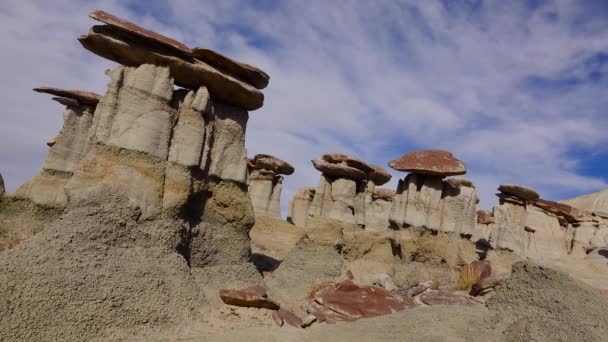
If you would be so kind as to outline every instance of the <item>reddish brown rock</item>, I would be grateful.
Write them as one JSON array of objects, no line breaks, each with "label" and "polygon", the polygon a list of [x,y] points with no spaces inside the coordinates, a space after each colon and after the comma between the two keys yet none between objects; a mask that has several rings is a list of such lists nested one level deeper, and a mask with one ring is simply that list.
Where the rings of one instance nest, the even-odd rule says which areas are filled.
[{"label": "reddish brown rock", "polygon": [[225,304],[244,307],[248,307],[263,308],[273,310],[277,310],[280,308],[279,304],[268,298],[266,288],[260,285],[255,285],[253,286],[239,290],[233,290],[223,289],[219,290],[220,297]]},{"label": "reddish brown rock", "polygon": [[396,170],[406,172],[427,174],[441,176],[446,176],[461,175],[466,173],[466,167],[464,163],[452,155],[449,151],[441,150],[424,150],[407,153],[400,158],[387,163],[389,164],[387,165]]},{"label": "reddish brown rock", "polygon": [[[92,106],[96,106],[102,96],[92,92],[77,90],[67,90],[58,88],[50,87],[38,87],[33,89],[35,91],[41,93],[45,93],[57,96],[64,98],[75,100],[82,104],[84,104]],[[62,103],[58,98],[52,98],[61,103]]]},{"label": "reddish brown rock", "polygon": [[524,200],[531,201],[536,200],[540,198],[540,196],[538,192],[530,188],[523,186],[515,184],[502,184],[497,188],[500,192],[511,195]]},{"label": "reddish brown rock", "polygon": [[542,209],[552,213],[558,216],[564,217],[568,222],[577,222],[582,219],[585,215],[585,211],[579,209],[566,204],[542,199],[535,200],[532,204]]},{"label": "reddish brown rock", "polygon": [[461,294],[453,293],[445,291],[439,290],[431,290],[424,293],[420,296],[420,300],[425,304],[432,306],[441,305],[466,305],[476,303],[470,296]]},{"label": "reddish brown rock", "polygon": [[486,210],[477,210],[477,223],[484,224],[490,224],[495,222],[495,220],[491,212]]},{"label": "reddish brown rock", "polygon": [[243,81],[259,89],[263,89],[269,84],[269,75],[260,69],[245,63],[239,62],[211,50],[202,48],[193,48],[191,55],[194,57]]},{"label": "reddish brown rock", "polygon": [[394,190],[385,188],[375,188],[372,194],[372,197],[374,200],[379,199],[390,201],[392,201],[397,193]]},{"label": "reddish brown rock", "polygon": [[153,36],[141,30],[137,25],[124,21],[120,24],[114,20],[112,25],[93,26],[87,35],[79,36],[78,41],[88,50],[100,56],[129,67],[137,67],[143,64],[159,65],[168,67],[176,85],[186,88],[197,90],[202,86],[206,87],[213,98],[249,110],[259,109],[263,104],[264,96],[258,89],[225,73],[221,70],[191,56],[180,49],[178,45],[166,40],[160,35]]},{"label": "reddish brown rock", "polygon": [[180,42],[165,36],[141,27],[135,24],[120,18],[101,10],[97,10],[89,14],[89,17],[96,20],[115,27],[131,32],[140,37],[175,49],[185,54],[190,54],[191,50],[187,46]]},{"label": "reddish brown rock", "polygon": [[328,153],[312,161],[315,168],[325,174],[330,176],[355,180],[366,180],[370,178],[370,175],[374,170],[369,164],[355,157],[349,155],[336,153]]},{"label": "reddish brown rock", "polygon": [[372,164],[370,165],[373,169],[373,170],[370,174],[370,179],[375,185],[380,186],[385,184],[391,180],[392,176],[388,171],[387,171],[383,168],[377,165]]},{"label": "reddish brown rock", "polygon": [[295,170],[293,166],[286,162],[280,159],[270,155],[264,154],[256,154],[253,159],[248,159],[248,166],[250,171],[255,170],[265,170],[274,172],[274,174],[280,174],[289,175],[293,174]]},{"label": "reddish brown rock", "polygon": [[273,311],[273,319],[277,325],[282,326],[285,324],[298,328],[302,327],[303,320],[296,315],[290,311],[281,308],[277,311]]},{"label": "reddish brown rock", "polygon": [[309,303],[308,312],[316,317],[320,321],[324,321],[330,324],[341,321],[352,321],[358,319],[379,316],[389,314],[416,306],[411,298],[401,296],[376,286],[357,285],[351,280],[346,280],[324,288],[317,292],[314,302]]}]

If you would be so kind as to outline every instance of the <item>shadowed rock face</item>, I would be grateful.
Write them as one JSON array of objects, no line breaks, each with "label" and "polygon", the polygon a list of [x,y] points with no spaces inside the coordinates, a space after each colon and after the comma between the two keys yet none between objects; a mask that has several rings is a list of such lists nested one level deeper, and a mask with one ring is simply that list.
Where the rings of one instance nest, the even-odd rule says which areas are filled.
[{"label": "shadowed rock face", "polygon": [[391,180],[392,176],[388,171],[387,171],[383,168],[377,165],[371,165],[371,167],[375,170],[370,173],[370,179],[375,185],[380,186],[385,184]]},{"label": "shadowed rock face", "polygon": [[441,150],[426,150],[422,151],[411,152],[406,154],[400,158],[387,163],[390,167],[398,171],[427,174],[441,176],[461,175],[466,173],[466,167],[464,163],[453,156],[449,151]]},{"label": "shadowed rock face", "polygon": [[4,195],[5,191],[5,188],[4,181],[1,174],[0,175],[0,198]]}]

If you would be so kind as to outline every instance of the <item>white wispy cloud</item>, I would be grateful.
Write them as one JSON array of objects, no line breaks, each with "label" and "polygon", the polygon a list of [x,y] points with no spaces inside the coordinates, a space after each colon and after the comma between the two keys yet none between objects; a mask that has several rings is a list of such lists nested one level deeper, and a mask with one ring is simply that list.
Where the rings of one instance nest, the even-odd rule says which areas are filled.
[{"label": "white wispy cloud", "polygon": [[[0,38],[4,45],[0,68],[7,81],[1,85],[4,102],[0,140],[0,169],[10,189],[37,172],[46,150],[44,143],[60,126],[60,107],[29,91],[34,86],[44,84],[102,92],[107,81],[102,71],[113,64],[84,51],[74,39],[93,23],[85,15],[98,7],[195,46],[209,46],[264,69],[271,75],[264,108],[251,113],[247,136],[249,153],[271,153],[294,164],[297,173],[285,179],[283,207],[300,186],[316,184],[319,175],[309,160],[329,151],[351,153],[381,165],[411,150],[426,148],[446,148],[469,164],[469,175],[476,183],[485,206],[491,206],[495,189],[500,182],[517,182],[538,188],[547,199],[587,192],[607,186],[607,179],[578,174],[582,153],[605,150],[608,126],[606,80],[592,81],[588,76],[591,71],[606,72],[608,63],[588,63],[593,56],[608,51],[608,24],[593,6],[583,6],[577,1],[544,1],[532,9],[526,2],[486,1],[260,1],[211,1],[177,0],[167,2],[83,1],[29,1],[10,1],[0,4]],[[394,172],[395,179],[404,175]]]}]

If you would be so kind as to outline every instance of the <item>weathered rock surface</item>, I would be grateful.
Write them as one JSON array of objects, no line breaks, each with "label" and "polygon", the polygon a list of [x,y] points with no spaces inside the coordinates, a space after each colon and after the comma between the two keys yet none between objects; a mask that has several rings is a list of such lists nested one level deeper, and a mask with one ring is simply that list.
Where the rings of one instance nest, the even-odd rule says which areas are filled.
[{"label": "weathered rock surface", "polygon": [[266,288],[260,285],[255,285],[253,286],[239,290],[220,289],[219,293],[222,300],[225,304],[237,306],[261,308],[273,310],[278,310],[280,305],[268,298],[267,292]]},{"label": "weathered rock surface", "polygon": [[390,167],[398,171],[425,174],[446,177],[444,176],[461,175],[466,173],[466,167],[463,162],[454,157],[449,151],[441,150],[422,150],[408,153],[401,157],[388,163]]},{"label": "weathered rock surface", "polygon": [[513,184],[501,184],[498,188],[499,191],[519,198],[524,200],[531,201],[538,200],[540,197],[539,193],[533,189],[521,185]]},{"label": "weathered rock surface", "polygon": [[277,325],[282,326],[285,324],[295,327],[300,328],[304,324],[303,320],[296,315],[290,311],[282,308],[278,309],[280,310],[273,311],[273,318],[277,324]]},{"label": "weathered rock surface", "polygon": [[480,260],[476,260],[471,263],[466,265],[461,269],[459,277],[459,284],[463,290],[464,289],[469,290],[473,285],[488,277],[492,275],[492,270],[490,262]]},{"label": "weathered rock surface", "polygon": [[305,187],[298,190],[291,201],[289,207],[288,219],[297,226],[301,227],[305,226],[308,215],[308,211],[313,200],[315,193],[315,188],[311,187]]},{"label": "weathered rock surface", "polygon": [[263,103],[263,94],[254,87],[231,76],[200,60],[192,57],[172,40],[139,27],[134,24],[115,18],[104,21],[112,21],[112,25],[93,26],[87,35],[78,37],[81,44],[87,49],[96,54],[126,66],[135,67],[145,64],[166,65],[176,84],[186,88],[197,89],[203,86],[207,87],[210,93],[215,99],[238,106],[246,110],[254,110],[260,108]]},{"label": "weathered rock surface", "polygon": [[390,211],[395,194],[395,191],[389,189],[375,188],[370,193],[369,188],[366,194],[365,213],[365,229],[368,231],[384,231],[388,229],[389,225],[389,217]]}]

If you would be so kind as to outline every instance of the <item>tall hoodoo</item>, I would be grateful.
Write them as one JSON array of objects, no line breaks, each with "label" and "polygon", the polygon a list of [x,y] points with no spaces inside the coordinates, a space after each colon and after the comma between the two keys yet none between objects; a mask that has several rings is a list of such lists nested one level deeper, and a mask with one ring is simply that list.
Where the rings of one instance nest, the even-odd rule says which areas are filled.
[{"label": "tall hoodoo", "polygon": [[[105,294],[99,288],[112,288],[112,297],[124,302],[153,303],[135,310],[117,305],[116,315],[107,315],[92,328],[79,313],[58,302],[63,296],[46,297],[33,312],[54,312],[42,318],[36,315],[13,317],[18,311],[7,312],[0,320],[0,335],[11,339],[21,333],[18,327],[28,326],[30,337],[39,340],[50,340],[72,336],[104,337],[106,327],[118,328],[126,322],[174,322],[194,314],[198,302],[221,286],[239,287],[260,281],[260,275],[250,261],[250,242],[248,233],[255,221],[252,203],[247,194],[247,153],[245,147],[245,134],[249,110],[261,108],[264,96],[259,90],[267,85],[269,78],[263,71],[206,49],[191,49],[183,44],[101,11],[96,11],[89,16],[106,24],[92,27],[89,33],[78,40],[90,51],[121,64],[107,73],[111,80],[105,95],[43,87],[34,90],[59,96],[56,100],[66,106],[63,131],[48,143],[50,148],[41,173],[28,181],[17,190],[16,195],[42,205],[64,207],[61,224],[53,225],[38,234],[45,235],[6,255],[0,264],[0,293],[6,294],[0,300],[13,303],[45,296],[45,288],[66,289],[74,302],[86,303],[92,312],[101,312]],[[262,169],[289,175],[282,163],[274,170],[265,158],[258,158]],[[7,289],[8,279],[18,279],[22,290],[18,292]],[[29,255],[38,255],[43,248],[48,259],[31,261]],[[74,260],[96,260],[97,265],[74,264]],[[86,280],[66,282],[73,273]],[[125,279],[138,279],[137,284],[124,285]],[[23,267],[12,267],[23,260],[28,260]],[[280,186],[272,192],[280,194]]]},{"label": "tall hoodoo", "polygon": [[476,205],[478,201],[477,193],[471,182],[448,182],[443,179],[448,176],[466,174],[466,167],[463,162],[453,156],[450,152],[442,150],[426,150],[408,153],[396,160],[391,161],[388,165],[398,171],[411,172],[404,180],[399,180],[398,186],[389,219],[391,225],[395,227],[403,227],[416,226],[438,231],[460,233],[464,234],[474,227],[476,222]]},{"label": "tall hoodoo", "polygon": [[256,217],[261,216],[269,216],[279,218],[281,217],[280,208],[280,200],[283,178],[281,175],[291,175],[295,170],[290,164],[280,159],[270,155],[262,154],[257,154],[253,158],[248,160],[249,176],[249,195],[251,199]]}]

